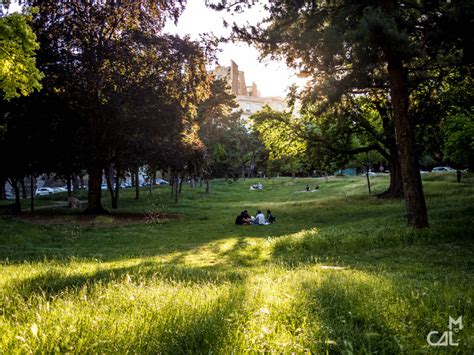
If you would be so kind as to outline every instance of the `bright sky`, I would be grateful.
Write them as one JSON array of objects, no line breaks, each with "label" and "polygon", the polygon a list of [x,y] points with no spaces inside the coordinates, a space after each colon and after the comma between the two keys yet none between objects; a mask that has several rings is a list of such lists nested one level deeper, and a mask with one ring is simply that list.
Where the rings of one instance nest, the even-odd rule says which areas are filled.
[{"label": "bright sky", "polygon": [[[293,84],[303,85],[304,80],[297,78],[295,74],[283,63],[266,59],[260,62],[258,50],[244,43],[228,43],[219,45],[220,52],[216,53],[220,65],[229,66],[231,58],[236,62],[240,70],[245,72],[246,85],[250,85],[255,82],[262,96],[286,96],[287,88]],[[224,11],[218,12],[210,9],[205,6],[205,0],[188,0],[186,7],[176,26],[171,22],[165,27],[165,31],[183,36],[188,34],[194,40],[199,40],[199,35],[205,33],[213,33],[217,36],[225,36],[230,33],[230,29],[223,26],[223,18],[230,24],[236,22],[241,25],[248,23],[255,24],[265,16],[262,8],[254,7],[243,14],[232,14]],[[14,1],[10,8],[10,12],[18,11],[20,8]]]},{"label": "bright sky", "polygon": [[[242,43],[236,44],[228,43],[219,45],[219,49],[223,50],[216,55],[220,65],[229,66],[231,58],[238,65],[240,70],[245,72],[246,85],[250,85],[255,82],[262,96],[286,96],[287,88],[295,82],[301,84],[301,79],[296,78],[296,75],[291,72],[283,62],[279,62],[268,60],[259,63],[259,54],[257,49],[246,44]],[[235,22],[242,24],[249,23],[254,24],[264,16],[263,10],[255,8],[248,10],[243,14],[232,15],[224,11],[218,12],[205,7],[205,0],[188,0],[187,5],[185,10],[179,19],[177,26],[172,23],[167,24],[165,31],[181,35],[189,35],[193,40],[198,40],[200,34],[213,32],[216,36],[229,35],[230,28],[224,28],[223,23],[224,17],[229,24]]]}]

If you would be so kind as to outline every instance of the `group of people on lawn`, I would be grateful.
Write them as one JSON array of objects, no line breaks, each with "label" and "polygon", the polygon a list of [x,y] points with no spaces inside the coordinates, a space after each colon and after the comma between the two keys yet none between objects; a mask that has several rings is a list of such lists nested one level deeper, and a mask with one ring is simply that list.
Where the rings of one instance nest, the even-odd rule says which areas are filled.
[{"label": "group of people on lawn", "polygon": [[275,218],[272,214],[270,210],[267,210],[267,216],[265,217],[261,210],[257,210],[255,217],[249,215],[247,210],[244,210],[236,217],[235,224],[240,225],[267,225],[272,223],[275,222]]}]

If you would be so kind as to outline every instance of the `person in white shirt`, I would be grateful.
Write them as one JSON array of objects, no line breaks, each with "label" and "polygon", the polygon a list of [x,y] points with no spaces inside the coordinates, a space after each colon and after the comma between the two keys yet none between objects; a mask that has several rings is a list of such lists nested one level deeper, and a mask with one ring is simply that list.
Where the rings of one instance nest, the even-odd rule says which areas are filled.
[{"label": "person in white shirt", "polygon": [[265,223],[265,217],[261,210],[258,210],[256,215],[253,219],[252,224],[259,225],[264,225]]}]

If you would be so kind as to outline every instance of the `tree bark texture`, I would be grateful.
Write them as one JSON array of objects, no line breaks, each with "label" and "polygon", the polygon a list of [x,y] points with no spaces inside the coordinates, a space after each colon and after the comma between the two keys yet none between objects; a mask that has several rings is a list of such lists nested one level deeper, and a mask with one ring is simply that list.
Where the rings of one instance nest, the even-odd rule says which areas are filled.
[{"label": "tree bark texture", "polygon": [[88,181],[88,206],[84,213],[95,214],[103,214],[108,212],[103,208],[101,201],[102,193],[101,189],[102,179],[102,168],[92,167],[88,169],[89,180]]},{"label": "tree bark texture", "polygon": [[406,73],[401,60],[394,55],[388,59],[388,71],[390,80],[391,92],[391,98],[393,109],[393,115],[395,126],[395,131],[400,163],[408,225],[415,228],[423,228],[428,227],[428,221],[426,205],[424,197],[420,172],[416,154],[415,136],[414,125],[408,114],[408,89]]}]

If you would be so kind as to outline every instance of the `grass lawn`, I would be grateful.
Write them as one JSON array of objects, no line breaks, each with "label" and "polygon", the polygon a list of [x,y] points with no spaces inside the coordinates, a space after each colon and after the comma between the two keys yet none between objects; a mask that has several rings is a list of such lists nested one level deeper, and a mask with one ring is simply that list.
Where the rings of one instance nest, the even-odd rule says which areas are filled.
[{"label": "grass lawn", "polygon": [[[458,185],[453,175],[424,175],[424,187],[429,211],[430,229],[415,232],[405,226],[403,200],[384,200],[368,195],[365,178],[333,178],[328,180],[279,178],[262,180],[264,190],[250,191],[249,186],[258,180],[213,181],[210,195],[204,194],[204,188],[184,187],[181,202],[176,206],[171,200],[169,188],[161,186],[150,195],[143,191],[139,201],[134,201],[132,189],[124,191],[119,202],[121,212],[145,212],[151,217],[144,223],[116,226],[112,217],[98,217],[96,225],[77,225],[73,214],[65,215],[63,224],[39,224],[5,215],[0,215],[0,353],[47,353],[54,352],[93,353],[233,353],[273,351],[279,353],[449,353],[472,354],[474,350],[474,177],[470,176]],[[271,209],[277,222],[268,226],[235,226],[235,217],[243,208],[254,214],[256,209]],[[462,316],[463,328],[457,332],[453,329],[452,339],[459,346],[431,347],[426,340],[431,330],[440,334],[448,330],[449,315],[455,319]],[[389,183],[386,177],[371,178],[373,191],[382,192]],[[174,219],[153,218],[157,211],[180,215]],[[299,192],[308,184],[313,188],[319,182],[319,192]],[[37,211],[44,214],[68,210],[58,207]],[[54,197],[41,198],[43,207]],[[430,339],[435,342],[440,337],[435,334]]]}]

